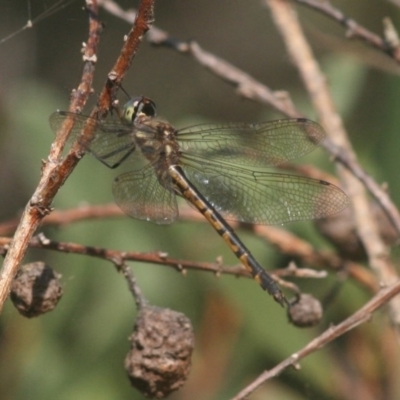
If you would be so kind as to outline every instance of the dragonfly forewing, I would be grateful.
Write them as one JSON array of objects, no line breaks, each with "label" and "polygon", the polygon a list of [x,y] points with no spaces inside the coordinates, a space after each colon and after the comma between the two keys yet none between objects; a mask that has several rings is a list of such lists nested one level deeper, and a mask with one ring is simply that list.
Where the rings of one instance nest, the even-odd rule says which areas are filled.
[{"label": "dragonfly forewing", "polygon": [[214,125],[200,125],[178,130],[177,138],[184,155],[186,153],[193,157],[197,156],[203,159],[250,167],[264,167],[276,166],[290,160],[298,158],[314,150],[325,136],[324,132],[321,126],[315,122],[303,119],[290,119],[251,124],[233,123]]},{"label": "dragonfly forewing", "polygon": [[[132,128],[118,120],[118,121],[99,120],[78,114],[61,111],[57,111],[50,116],[50,125],[54,133],[56,134],[66,119],[70,118],[75,122],[69,136],[69,143],[77,140],[100,161],[111,168],[115,168],[128,158],[135,149],[134,142],[132,138]],[[94,135],[89,141],[82,136],[82,131],[88,123],[94,124]]]}]

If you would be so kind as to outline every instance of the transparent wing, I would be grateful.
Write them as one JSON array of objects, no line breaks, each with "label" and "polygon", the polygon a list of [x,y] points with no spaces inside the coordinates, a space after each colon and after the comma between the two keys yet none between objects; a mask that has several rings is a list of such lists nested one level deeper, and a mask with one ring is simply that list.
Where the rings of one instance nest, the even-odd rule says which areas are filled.
[{"label": "transparent wing", "polygon": [[178,210],[176,198],[172,185],[172,181],[167,179],[163,179],[163,185],[160,184],[154,171],[154,167],[150,164],[140,170],[127,172],[117,177],[113,184],[113,192],[115,200],[119,207],[128,215],[135,218],[154,222],[158,224],[168,224],[173,222],[178,216]]},{"label": "transparent wing", "polygon": [[220,213],[228,220],[235,220],[252,223],[272,225],[285,223],[293,221],[320,218],[337,213],[347,206],[348,199],[345,193],[337,187],[327,182],[294,175],[262,171],[256,171],[231,165],[223,165],[197,158],[189,157],[185,155],[182,159],[182,166],[187,177],[215,208]]},{"label": "transparent wing", "polygon": [[275,166],[304,155],[313,150],[326,134],[317,123],[303,119],[292,119],[253,124],[198,125],[178,131],[178,138],[182,152],[180,161],[187,177],[221,214],[228,219],[261,224],[279,224],[292,221],[319,218],[339,212],[348,204],[347,196],[337,187],[326,182],[293,175],[284,174],[265,170],[266,167]]},{"label": "transparent wing", "polygon": [[302,156],[313,150],[316,146],[325,136],[322,127],[315,122],[304,119],[287,119],[262,123],[244,124],[199,125],[183,129],[178,131],[178,140],[182,151],[201,157],[206,160],[221,161],[251,167],[275,166]]},{"label": "transparent wing", "polygon": [[[131,134],[133,129],[119,121],[103,120],[98,120],[78,114],[61,111],[57,111],[50,116],[50,125],[55,135],[66,119],[70,118],[74,120],[74,126],[71,131],[69,139],[70,142],[77,139],[98,159],[110,168],[115,168],[122,162],[134,151],[135,147]],[[84,142],[80,137],[82,130],[88,122],[95,125],[95,134],[92,140],[88,143]]]}]

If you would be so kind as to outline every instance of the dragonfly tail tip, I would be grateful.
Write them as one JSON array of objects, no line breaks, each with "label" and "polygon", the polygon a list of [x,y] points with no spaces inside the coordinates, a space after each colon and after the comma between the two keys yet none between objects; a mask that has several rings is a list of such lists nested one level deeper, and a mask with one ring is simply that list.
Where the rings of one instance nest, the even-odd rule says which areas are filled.
[{"label": "dragonfly tail tip", "polygon": [[274,300],[280,304],[281,306],[285,308],[285,304],[287,306],[289,306],[289,302],[288,301],[282,292],[279,289],[279,291],[273,294],[273,296]]}]

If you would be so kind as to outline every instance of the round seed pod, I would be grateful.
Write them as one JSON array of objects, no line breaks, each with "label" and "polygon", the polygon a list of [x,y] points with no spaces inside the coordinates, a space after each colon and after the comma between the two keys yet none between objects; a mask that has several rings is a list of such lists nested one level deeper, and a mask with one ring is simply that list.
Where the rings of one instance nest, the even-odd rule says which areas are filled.
[{"label": "round seed pod", "polygon": [[57,274],[53,269],[41,262],[34,262],[22,266],[13,281],[11,289],[10,297],[14,305],[22,316],[30,318],[35,317],[48,312],[55,308],[63,293],[60,281],[61,275]]},{"label": "round seed pod", "polygon": [[191,356],[194,346],[194,338],[193,329],[189,319],[184,315],[173,310],[145,305],[140,311],[135,324],[133,333],[130,337],[131,347],[125,359],[125,367],[132,385],[148,397],[163,398],[172,392],[178,389],[185,383],[191,367]]},{"label": "round seed pod", "polygon": [[323,314],[323,309],[320,301],[311,295],[309,294],[301,294],[293,301],[288,309],[288,315],[289,321],[293,324],[298,327],[310,327],[314,326],[318,324],[322,318]]}]

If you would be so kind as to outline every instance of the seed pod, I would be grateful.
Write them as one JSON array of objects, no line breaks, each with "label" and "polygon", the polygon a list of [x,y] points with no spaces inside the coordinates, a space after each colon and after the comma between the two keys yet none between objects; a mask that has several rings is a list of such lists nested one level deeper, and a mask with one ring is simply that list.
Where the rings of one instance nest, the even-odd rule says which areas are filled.
[{"label": "seed pod", "polygon": [[300,294],[291,305],[288,309],[288,315],[289,321],[298,327],[310,327],[314,326],[318,324],[322,318],[323,314],[323,309],[321,304],[319,300],[309,294]]},{"label": "seed pod", "polygon": [[152,306],[144,306],[140,311],[135,324],[133,333],[130,337],[131,348],[125,359],[125,367],[132,385],[148,397],[163,398],[172,392],[178,389],[185,383],[191,367],[191,356],[194,346],[194,335],[190,320],[184,315],[175,311]]},{"label": "seed pod", "polygon": [[53,271],[53,269],[41,262],[35,262],[23,265],[13,281],[10,296],[13,303],[21,315],[30,318],[35,317],[53,310],[62,296],[63,292],[59,279],[62,277]]}]

